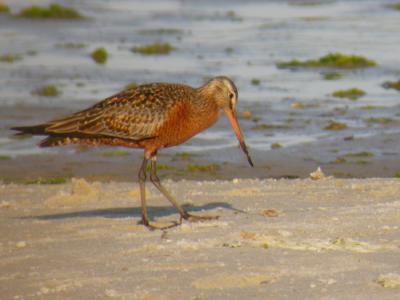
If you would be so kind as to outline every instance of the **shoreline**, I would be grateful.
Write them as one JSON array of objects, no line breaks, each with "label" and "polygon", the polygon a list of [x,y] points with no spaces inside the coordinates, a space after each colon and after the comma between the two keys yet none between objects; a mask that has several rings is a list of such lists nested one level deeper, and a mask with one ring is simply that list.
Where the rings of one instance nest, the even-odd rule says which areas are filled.
[{"label": "shoreline", "polygon": [[[160,151],[158,158],[159,175],[163,178],[178,180],[184,179],[191,180],[230,180],[234,178],[257,178],[261,179],[272,178],[308,178],[309,174],[319,167],[328,175],[340,178],[391,178],[399,176],[400,166],[400,151],[396,152],[399,145],[395,144],[400,134],[395,134],[356,140],[351,142],[333,141],[304,144],[280,149],[263,151],[250,149],[255,164],[254,168],[250,167],[239,147],[235,147],[207,152],[181,152],[174,148]],[[42,154],[22,155],[0,159],[0,181],[7,182],[21,182],[45,178],[63,178],[82,177],[92,181],[137,181],[137,175],[142,159],[142,151],[137,149],[131,149],[111,147],[100,147],[92,148],[84,147],[68,146],[51,148]],[[371,156],[370,152],[362,152],[366,144],[378,144],[383,140],[390,140],[391,146],[386,141],[387,153],[376,156]],[[344,155],[332,150],[340,148]]]},{"label": "shoreline", "polygon": [[[342,133],[339,137],[336,132],[328,133],[324,138],[275,149],[254,148],[249,144],[249,150],[256,166],[252,169],[247,163],[244,155],[238,146],[226,147],[222,149],[202,150],[201,140],[194,142],[199,151],[186,151],[184,147],[175,147],[159,150],[159,173],[162,177],[176,180],[185,179],[208,180],[217,179],[250,178],[305,178],[319,167],[328,175],[340,178],[391,178],[399,175],[400,167],[400,132],[383,133],[365,137],[362,130],[353,135],[347,136]],[[142,150],[117,147],[88,147],[72,146],[44,149],[37,146],[40,137],[31,138],[15,137],[9,127],[27,124],[36,124],[87,106],[80,103],[76,103],[67,109],[61,106],[19,106],[0,109],[0,139],[12,139],[13,146],[0,154],[0,182],[21,182],[47,178],[61,177],[67,179],[73,177],[83,177],[89,180],[137,181],[137,172],[142,160]],[[254,133],[245,121],[243,131],[246,137]],[[226,127],[226,136],[237,142],[232,131]],[[24,149],[34,150],[34,154],[17,154]],[[221,141],[215,141],[216,145],[224,143]],[[219,128],[224,125],[220,123],[215,126]],[[13,149],[17,155],[12,157]],[[266,133],[265,140],[270,138]]]}]

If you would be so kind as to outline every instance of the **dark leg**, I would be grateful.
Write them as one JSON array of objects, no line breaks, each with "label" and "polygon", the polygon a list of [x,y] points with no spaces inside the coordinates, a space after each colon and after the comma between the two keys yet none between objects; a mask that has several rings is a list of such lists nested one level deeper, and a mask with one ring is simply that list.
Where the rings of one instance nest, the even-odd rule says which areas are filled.
[{"label": "dark leg", "polygon": [[177,210],[182,218],[187,220],[206,219],[215,219],[219,217],[217,216],[198,216],[189,214],[176,200],[165,188],[161,183],[161,182],[157,175],[156,156],[153,156],[151,162],[151,170],[150,179],[151,181],[155,186],[172,204]]},{"label": "dark leg", "polygon": [[146,179],[146,175],[147,161],[146,156],[143,160],[138,176],[140,188],[141,201],[142,209],[142,218],[141,223],[142,223],[146,226],[150,226],[149,222],[147,210],[146,197],[145,183]]},{"label": "dark leg", "polygon": [[145,182],[146,180],[147,164],[148,160],[145,156],[138,174],[140,189],[141,200],[142,210],[142,218],[140,222],[142,224],[151,229],[165,229],[173,227],[178,225],[180,224],[175,222],[171,225],[163,226],[159,226],[152,224],[150,224],[148,216],[146,198]]},{"label": "dark leg", "polygon": [[189,214],[185,211],[169,192],[165,189],[161,182],[156,173],[157,169],[156,162],[156,157],[154,156],[151,161],[151,170],[150,179],[151,181],[155,186],[172,204],[177,210],[181,216],[182,218],[187,219],[189,218]]}]

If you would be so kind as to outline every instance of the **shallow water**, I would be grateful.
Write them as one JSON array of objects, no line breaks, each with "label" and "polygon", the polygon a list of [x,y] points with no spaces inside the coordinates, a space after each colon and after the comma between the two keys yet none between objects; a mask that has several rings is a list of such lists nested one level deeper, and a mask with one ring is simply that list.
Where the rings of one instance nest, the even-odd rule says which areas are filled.
[{"label": "shallow water", "polygon": [[[46,112],[44,117],[38,108],[30,114],[30,107],[52,108],[67,113],[86,107],[120,90],[131,81],[142,83],[156,81],[181,82],[196,86],[202,84],[207,77],[223,74],[232,77],[239,88],[239,111],[248,110],[253,112],[253,118],[240,120],[248,143],[253,150],[268,151],[273,143],[279,143],[284,147],[329,140],[339,140],[351,136],[356,138],[400,132],[399,92],[392,90],[384,90],[381,85],[384,81],[400,79],[399,55],[400,51],[400,12],[387,7],[392,1],[245,1],[138,1],[82,1],[58,1],[77,9],[91,19],[83,21],[31,21],[0,14],[0,55],[7,53],[21,54],[24,58],[11,64],[0,62],[0,106],[2,110],[15,109],[19,111],[11,117],[0,119],[0,154],[13,156],[36,153],[40,150],[34,146],[38,139],[22,140],[10,138],[11,133],[7,128],[13,125],[32,124],[60,116]],[[341,80],[327,81],[322,78],[323,70],[284,70],[276,68],[276,62],[297,58],[302,60],[317,58],[330,52],[363,55],[378,62],[378,67],[359,71],[339,71],[345,75]],[[227,121],[223,118],[217,125],[178,147],[177,151],[204,151],[234,147],[237,143]],[[155,42],[168,42],[178,49],[166,56],[145,56],[129,51],[132,47]],[[366,91],[367,95],[356,101],[330,97],[334,90],[357,87]],[[30,91],[47,84],[55,84],[63,92],[60,96],[52,98],[32,96]],[[90,57],[90,52],[97,47],[105,47],[111,56],[105,65],[96,65]],[[46,4],[50,1],[8,1],[13,14],[29,4]],[[350,127],[342,131],[329,131],[322,129],[332,120],[345,123]],[[390,124],[370,123],[364,120],[371,117],[383,117],[393,119]],[[271,130],[257,130],[253,128],[261,124],[277,125],[281,127]],[[64,48],[58,45],[67,43],[83,44],[84,48]],[[368,149],[378,155],[385,149],[372,147]],[[307,106],[297,109],[291,106],[297,101]],[[254,77],[262,83],[257,86],[250,84]],[[378,106],[372,110],[361,109],[366,106]],[[172,32],[163,32],[159,29],[177,29]]]}]

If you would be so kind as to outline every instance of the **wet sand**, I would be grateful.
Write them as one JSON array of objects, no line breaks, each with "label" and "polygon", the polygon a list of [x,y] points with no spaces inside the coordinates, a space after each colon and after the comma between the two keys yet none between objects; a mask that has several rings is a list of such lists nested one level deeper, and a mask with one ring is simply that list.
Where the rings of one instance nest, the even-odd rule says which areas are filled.
[{"label": "wet sand", "polygon": [[[184,222],[181,226],[165,231],[151,231],[136,223],[140,218],[139,190],[136,183],[102,183],[76,179],[62,185],[0,185],[0,290],[3,299],[178,299],[299,299],[299,294],[302,299],[398,299],[400,295],[400,236],[399,232],[400,210],[400,181],[393,179],[328,179],[264,180],[254,179],[223,181],[167,181],[166,186],[176,194],[191,212],[221,216],[218,220],[194,223]],[[167,223],[177,219],[177,214],[153,188],[149,188],[151,214],[157,222]]]},{"label": "wet sand", "polygon": [[[338,139],[334,136],[330,139],[316,143],[307,143],[290,147],[265,151],[250,148],[255,167],[251,169],[239,147],[231,147],[226,149],[198,152],[180,152],[178,148],[165,149],[159,152],[158,159],[160,167],[159,173],[162,178],[174,179],[209,180],[218,179],[231,180],[235,177],[240,178],[258,178],[262,179],[271,178],[307,178],[310,172],[321,166],[326,174],[341,178],[362,178],[379,177],[392,178],[399,175],[400,169],[400,146],[399,142],[400,134],[388,133],[383,135],[348,140]],[[22,155],[0,160],[0,181],[20,183],[42,179],[82,177],[92,181],[119,181],[128,182],[137,181],[137,173],[143,157],[143,150],[106,147],[86,148],[71,146],[48,149],[41,149],[34,145],[38,154]],[[196,170],[190,170],[190,166],[202,166],[211,167],[211,170],[200,171]],[[367,150],[373,148],[380,148],[385,149],[378,155]],[[32,144],[39,141],[37,136]]]},{"label": "wet sand", "polygon": [[[226,138],[231,140],[232,146],[221,143],[223,147],[214,149],[204,149],[199,145],[197,149],[186,150],[186,146],[191,144],[196,137],[181,146],[159,150],[159,163],[165,167],[159,171],[162,177],[178,180],[182,179],[205,180],[221,179],[230,180],[235,177],[242,178],[307,178],[309,173],[321,166],[327,175],[343,178],[393,177],[400,172],[400,133],[388,131],[375,135],[365,135],[355,136],[350,134],[333,132],[320,140],[291,145],[277,149],[253,147],[252,143],[248,145],[256,167],[250,168],[224,116],[214,127],[223,127],[226,131]],[[24,120],[24,124],[37,124],[45,120],[50,120],[58,116],[63,116],[88,106],[80,104],[67,109],[55,106],[39,107],[25,105],[0,109],[0,136],[4,136],[20,145],[24,145],[25,149],[13,148],[3,156],[0,151],[0,182],[23,182],[45,178],[64,177],[62,178],[81,177],[91,180],[107,181],[111,180],[122,181],[136,181],[138,171],[143,155],[142,150],[111,147],[82,147],[72,146],[49,148],[40,148],[36,145],[45,137],[15,137],[9,128],[16,125],[16,120]],[[188,171],[188,165],[215,166],[212,172]],[[245,137],[253,134],[247,119],[240,119]],[[269,140],[270,136],[266,135],[264,139]],[[274,135],[281,134],[277,131]]]}]

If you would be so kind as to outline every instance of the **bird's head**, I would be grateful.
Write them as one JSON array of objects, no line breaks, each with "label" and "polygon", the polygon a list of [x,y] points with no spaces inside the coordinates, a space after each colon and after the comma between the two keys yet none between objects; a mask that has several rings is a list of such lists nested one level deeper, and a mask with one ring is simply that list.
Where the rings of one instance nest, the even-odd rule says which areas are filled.
[{"label": "bird's head", "polygon": [[227,116],[234,131],[239,141],[241,147],[247,157],[249,163],[252,167],[253,164],[246,145],[238,123],[236,111],[236,107],[238,100],[238,91],[235,85],[231,79],[225,76],[219,76],[213,78],[206,83],[202,88],[216,103],[218,107],[224,111]]}]

